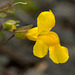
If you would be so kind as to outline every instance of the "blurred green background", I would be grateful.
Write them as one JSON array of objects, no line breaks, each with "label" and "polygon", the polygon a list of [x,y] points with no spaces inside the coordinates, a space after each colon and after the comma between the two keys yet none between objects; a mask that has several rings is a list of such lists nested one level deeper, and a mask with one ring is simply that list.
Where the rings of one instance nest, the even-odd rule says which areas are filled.
[{"label": "blurred green background", "polygon": [[[32,50],[35,43],[35,42],[28,40],[19,40],[14,37],[15,38],[13,38],[2,46],[0,46],[0,75],[75,75],[75,0],[14,0],[14,4],[16,2],[27,2],[27,5],[25,5],[19,4],[14,6],[13,8],[15,8],[15,14],[12,15],[7,17],[8,18],[0,19],[0,25],[7,19],[19,20],[20,22],[20,26],[26,26],[33,23],[34,27],[37,25],[37,17],[40,13],[40,12],[44,11],[48,11],[50,9],[52,10],[56,18],[56,26],[51,30],[54,31],[58,34],[60,38],[61,44],[62,45],[66,46],[69,50],[70,56],[69,60],[66,63],[62,64],[58,64],[58,65],[52,62],[51,59],[49,59],[48,55],[45,57],[41,59],[38,58],[33,55],[33,50]],[[0,0],[0,7],[11,1],[12,0]],[[6,37],[5,39],[0,38],[0,41],[3,41],[7,39],[12,34],[5,31]]]}]

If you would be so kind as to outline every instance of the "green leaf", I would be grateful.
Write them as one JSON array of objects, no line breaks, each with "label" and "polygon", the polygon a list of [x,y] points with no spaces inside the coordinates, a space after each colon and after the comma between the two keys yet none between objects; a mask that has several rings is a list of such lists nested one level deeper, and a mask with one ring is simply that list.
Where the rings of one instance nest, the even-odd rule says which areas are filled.
[{"label": "green leaf", "polygon": [[4,33],[0,32],[0,37],[5,38],[6,35]]},{"label": "green leaf", "polygon": [[6,12],[10,14],[13,14],[14,12],[14,10],[7,10]]},{"label": "green leaf", "polygon": [[8,15],[5,13],[1,12],[0,14],[0,18],[4,18]]}]

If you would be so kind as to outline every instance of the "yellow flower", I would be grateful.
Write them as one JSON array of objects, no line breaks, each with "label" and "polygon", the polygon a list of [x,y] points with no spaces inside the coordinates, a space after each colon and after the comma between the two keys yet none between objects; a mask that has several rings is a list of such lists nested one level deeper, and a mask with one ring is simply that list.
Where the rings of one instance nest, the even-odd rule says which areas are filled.
[{"label": "yellow flower", "polygon": [[50,31],[55,25],[55,17],[51,10],[50,10],[48,11],[41,12],[37,19],[37,27],[35,27],[31,29],[28,30],[27,37],[29,40],[36,41],[36,42],[33,48],[33,54],[38,57],[41,58],[43,58],[46,54],[47,56],[48,50],[49,48],[49,56],[53,62],[59,64],[60,63],[64,63],[69,59],[69,55],[68,50],[67,48],[60,45],[60,43],[58,35],[54,32]]}]

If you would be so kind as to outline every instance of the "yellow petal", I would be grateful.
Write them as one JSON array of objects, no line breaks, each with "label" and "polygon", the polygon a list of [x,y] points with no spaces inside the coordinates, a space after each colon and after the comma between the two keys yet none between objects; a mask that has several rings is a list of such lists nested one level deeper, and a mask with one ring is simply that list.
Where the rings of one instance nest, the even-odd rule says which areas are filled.
[{"label": "yellow petal", "polygon": [[36,41],[36,40],[38,36],[38,27],[34,27],[34,28],[28,30],[27,35],[27,37],[29,40]]},{"label": "yellow petal", "polygon": [[35,44],[33,48],[33,54],[38,57],[41,58],[42,58],[47,54],[48,50],[48,46],[47,45],[42,42],[44,41],[42,41],[39,39],[38,39]]},{"label": "yellow petal", "polygon": [[69,55],[68,50],[66,47],[60,46],[56,45],[58,46],[53,47],[49,47],[49,56],[52,60],[53,62],[59,64],[60,63],[64,63],[69,59]]},{"label": "yellow petal", "polygon": [[41,12],[37,19],[37,24],[39,31],[39,32],[46,31],[50,31],[55,25],[55,17],[51,10],[49,11],[47,11]]},{"label": "yellow petal", "polygon": [[51,31],[46,34],[40,34],[39,37],[43,42],[49,46],[53,46],[57,44],[59,44],[60,40],[59,42],[59,38],[58,35],[54,32]]}]

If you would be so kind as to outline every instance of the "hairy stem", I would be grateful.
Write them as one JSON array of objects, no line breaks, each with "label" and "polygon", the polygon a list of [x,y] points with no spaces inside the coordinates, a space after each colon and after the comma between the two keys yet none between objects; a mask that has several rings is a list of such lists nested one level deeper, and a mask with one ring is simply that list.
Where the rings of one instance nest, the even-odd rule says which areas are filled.
[{"label": "hairy stem", "polygon": [[14,37],[16,35],[13,35],[11,36],[6,40],[1,43],[0,42],[0,47],[2,45]]}]

